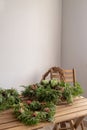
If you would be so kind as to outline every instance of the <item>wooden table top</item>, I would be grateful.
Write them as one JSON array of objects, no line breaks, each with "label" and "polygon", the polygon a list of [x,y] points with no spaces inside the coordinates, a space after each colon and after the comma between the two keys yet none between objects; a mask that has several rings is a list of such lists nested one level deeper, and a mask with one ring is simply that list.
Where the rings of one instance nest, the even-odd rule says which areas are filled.
[{"label": "wooden table top", "polygon": [[19,122],[15,117],[12,112],[12,110],[7,110],[3,112],[0,113],[0,130],[22,130],[20,129],[25,130],[33,130],[44,127],[45,126],[52,124],[57,123],[64,121],[66,121],[77,118],[84,116],[86,116],[87,114],[87,98],[81,97],[79,97],[75,99],[73,103],[74,104],[67,105],[69,104],[61,105],[57,106],[55,117],[55,119],[53,123],[47,122],[39,123],[38,125],[32,126],[26,126]]}]

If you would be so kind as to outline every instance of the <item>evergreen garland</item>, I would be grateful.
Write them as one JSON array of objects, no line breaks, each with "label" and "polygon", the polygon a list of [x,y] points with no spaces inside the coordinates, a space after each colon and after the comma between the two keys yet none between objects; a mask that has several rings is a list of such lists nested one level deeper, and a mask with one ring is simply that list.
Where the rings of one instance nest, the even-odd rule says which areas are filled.
[{"label": "evergreen garland", "polygon": [[41,83],[35,84],[35,85],[23,86],[25,89],[26,90],[22,91],[22,95],[25,97],[27,97],[32,100],[36,100],[42,102],[40,101],[53,102],[55,104],[59,104],[65,101],[65,102],[70,103],[74,102],[73,101],[73,98],[82,94],[83,92],[83,91],[79,83],[75,83],[75,86],[72,85],[68,83],[62,82],[57,81],[59,80],[53,79],[51,80],[42,80]]},{"label": "evergreen garland", "polygon": [[19,101],[19,96],[18,92],[14,89],[0,89],[0,111],[6,110],[7,109],[12,108],[13,104],[17,104]]}]

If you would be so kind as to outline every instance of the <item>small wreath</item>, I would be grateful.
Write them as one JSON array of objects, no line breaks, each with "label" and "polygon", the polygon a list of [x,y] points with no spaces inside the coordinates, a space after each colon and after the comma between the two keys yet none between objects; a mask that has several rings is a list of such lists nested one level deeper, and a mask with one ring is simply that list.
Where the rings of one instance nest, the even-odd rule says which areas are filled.
[{"label": "small wreath", "polygon": [[22,122],[27,125],[33,125],[43,121],[53,121],[53,117],[55,113],[55,105],[52,103],[43,102],[35,101],[28,100],[24,102],[20,102],[19,104],[15,105],[15,107],[14,112],[17,118]]}]

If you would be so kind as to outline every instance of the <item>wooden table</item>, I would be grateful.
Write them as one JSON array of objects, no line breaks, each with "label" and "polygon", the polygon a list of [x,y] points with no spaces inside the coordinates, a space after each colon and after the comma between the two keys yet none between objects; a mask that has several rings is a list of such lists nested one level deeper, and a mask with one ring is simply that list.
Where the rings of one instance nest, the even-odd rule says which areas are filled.
[{"label": "wooden table", "polygon": [[[67,105],[61,105],[57,106],[55,117],[55,119],[53,123],[47,122],[37,124],[39,125],[31,126],[26,126],[19,122],[14,116],[12,112],[12,110],[8,110],[0,113],[0,130],[33,130],[37,129],[42,128],[45,126],[52,124],[55,124],[54,130],[56,128],[56,124],[59,124],[60,122],[67,121],[71,120],[72,124],[71,123],[72,127],[72,130],[76,130],[81,122],[82,122],[83,118],[87,115],[87,99],[83,97],[78,97],[80,98],[75,99],[73,103],[74,104],[69,105],[65,104]],[[75,123],[73,122],[74,118],[76,120]]]}]

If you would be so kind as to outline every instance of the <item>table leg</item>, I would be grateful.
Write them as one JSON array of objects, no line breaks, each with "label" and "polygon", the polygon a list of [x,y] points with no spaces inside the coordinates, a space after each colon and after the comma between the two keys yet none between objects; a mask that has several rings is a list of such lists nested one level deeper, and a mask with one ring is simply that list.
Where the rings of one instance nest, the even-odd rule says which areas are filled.
[{"label": "table leg", "polygon": [[54,126],[53,130],[60,130],[58,128],[58,124],[60,123],[56,123]]},{"label": "table leg", "polygon": [[70,125],[72,130],[76,130],[75,126],[74,128],[74,124],[75,124],[73,120],[70,120]]},{"label": "table leg", "polygon": [[82,120],[81,125],[81,129],[84,130],[84,125]]},{"label": "table leg", "polygon": [[84,126],[82,125],[82,121],[84,117],[85,116],[78,118],[74,126],[75,129],[76,127],[76,130],[81,123],[81,126],[82,130],[84,130]]}]

